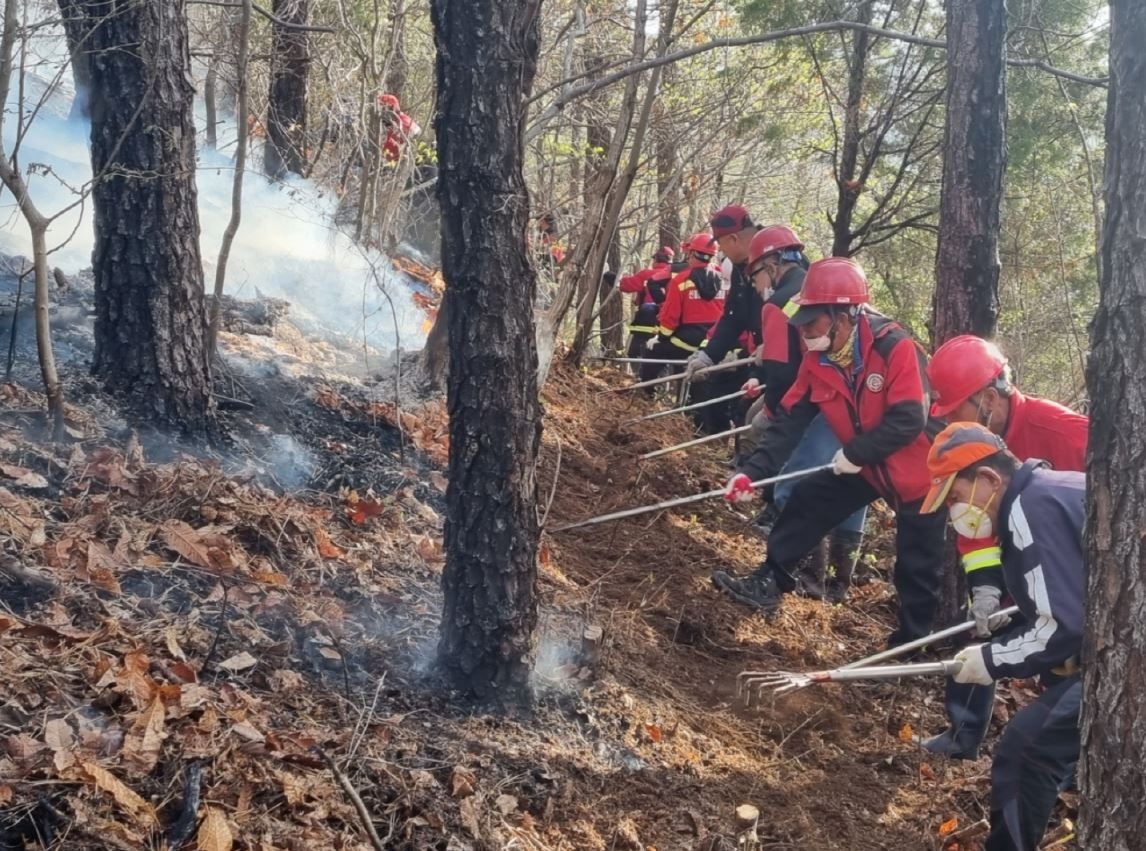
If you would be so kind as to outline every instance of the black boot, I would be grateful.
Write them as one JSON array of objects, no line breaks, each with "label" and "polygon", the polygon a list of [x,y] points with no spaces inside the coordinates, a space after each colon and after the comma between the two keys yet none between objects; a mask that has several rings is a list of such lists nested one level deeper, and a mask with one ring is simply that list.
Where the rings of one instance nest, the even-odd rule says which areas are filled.
[{"label": "black boot", "polygon": [[715,571],[710,578],[714,586],[723,591],[737,601],[767,613],[772,613],[779,608],[785,590],[777,580],[776,574],[767,562],[753,573],[745,577],[735,577],[723,571]]},{"label": "black boot", "polygon": [[973,760],[978,758],[980,747],[988,729],[993,711],[995,691],[994,685],[986,686],[958,683],[949,678],[946,682],[945,705],[950,725],[944,732],[923,741],[922,746],[932,753],[945,755],[954,759]]},{"label": "black boot", "polygon": [[773,503],[769,502],[764,507],[757,515],[753,522],[761,534],[766,537],[769,536],[780,514],[780,509]]},{"label": "black boot", "polygon": [[825,599],[835,606],[844,602],[851,584],[855,568],[861,553],[863,533],[847,530],[834,529],[829,537],[828,564],[825,586]]},{"label": "black boot", "polygon": [[825,549],[825,541],[821,540],[801,561],[796,571],[796,586],[795,593],[801,596],[822,600],[825,596],[825,579],[827,560]]}]

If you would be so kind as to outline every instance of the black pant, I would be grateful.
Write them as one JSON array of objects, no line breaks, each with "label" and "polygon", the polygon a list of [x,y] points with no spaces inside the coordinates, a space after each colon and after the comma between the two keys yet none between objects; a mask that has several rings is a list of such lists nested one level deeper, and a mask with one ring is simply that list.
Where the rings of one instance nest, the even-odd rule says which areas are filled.
[{"label": "black pant", "polygon": [[1062,782],[1070,773],[1079,758],[1080,748],[1079,720],[1082,692],[1081,675],[1075,675],[1052,686],[1033,703],[1018,712],[1007,725],[997,747],[992,767],[991,810],[991,830],[986,843],[986,851],[1036,851],[1045,830]]},{"label": "black pant", "polygon": [[[678,360],[682,363],[688,359],[693,352],[661,339],[650,349],[645,349],[641,356],[648,359],[661,360]],[[669,367],[675,372],[678,368],[663,364],[641,364],[639,375],[640,381],[647,381],[658,377]]]},{"label": "black pant", "polygon": [[[741,387],[748,378],[747,367],[711,373],[705,376],[703,381],[692,382],[688,403],[693,404],[733,393]],[[700,431],[707,434],[721,433],[736,425],[740,424],[736,415],[738,400],[731,400],[699,408],[692,413],[695,426]]]},{"label": "black pant", "polygon": [[[647,343],[655,334],[646,332],[630,331],[630,337],[626,356],[630,358],[643,358],[647,357],[645,347]],[[634,364],[634,372],[637,371]]]},{"label": "black pant", "polygon": [[[860,475],[837,475],[825,470],[800,481],[784,506],[769,536],[767,558],[760,571],[773,571],[782,589],[789,590],[795,587],[795,567],[805,555],[818,545],[824,536],[858,509],[879,498],[878,491]],[[939,599],[939,569],[942,562],[947,511],[920,515],[918,502],[897,509],[896,557],[893,580],[899,600],[899,626],[889,639],[889,645],[904,643],[931,633]]]}]

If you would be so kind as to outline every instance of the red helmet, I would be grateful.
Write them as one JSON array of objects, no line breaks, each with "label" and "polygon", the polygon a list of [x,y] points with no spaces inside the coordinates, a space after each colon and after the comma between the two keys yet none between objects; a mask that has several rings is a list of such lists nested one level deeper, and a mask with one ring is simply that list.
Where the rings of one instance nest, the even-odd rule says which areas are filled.
[{"label": "red helmet", "polygon": [[996,345],[981,338],[970,335],[962,335],[950,339],[936,350],[926,370],[935,400],[932,411],[933,416],[946,417],[974,394],[988,386],[1006,367],[1008,361]]},{"label": "red helmet", "polygon": [[869,303],[869,291],[866,276],[861,267],[851,259],[840,257],[830,257],[812,263],[808,269],[801,291],[790,300],[794,303],[803,306],[860,305]]},{"label": "red helmet", "polygon": [[399,98],[393,94],[387,93],[379,95],[378,100],[378,104],[382,106],[388,106],[396,110],[400,109]]},{"label": "red helmet", "polygon": [[689,237],[684,244],[690,252],[702,255],[706,255],[710,258],[716,254],[718,247],[716,239],[709,232],[700,232]]},{"label": "red helmet", "polygon": [[749,245],[747,268],[750,272],[758,262],[768,255],[787,249],[803,250],[804,244],[792,229],[785,225],[772,225],[763,228],[754,235]]},{"label": "red helmet", "polygon": [[675,251],[669,246],[665,245],[655,252],[653,256],[654,263],[655,262],[669,263],[675,258]]}]

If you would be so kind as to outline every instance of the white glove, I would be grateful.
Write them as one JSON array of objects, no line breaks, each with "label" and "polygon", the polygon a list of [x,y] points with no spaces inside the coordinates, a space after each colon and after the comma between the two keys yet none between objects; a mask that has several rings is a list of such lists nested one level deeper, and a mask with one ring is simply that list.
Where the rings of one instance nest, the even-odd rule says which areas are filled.
[{"label": "white glove", "polygon": [[1010,616],[997,614],[1001,603],[1002,591],[995,586],[985,585],[973,589],[970,613],[975,622],[975,636],[983,638],[989,637],[994,631],[1010,623]]},{"label": "white glove", "polygon": [[986,645],[981,644],[967,646],[956,654],[953,661],[960,663],[961,667],[953,676],[954,681],[965,684],[991,685],[994,681],[986,667],[984,653]]},{"label": "white glove", "polygon": [[758,366],[762,365],[763,361],[763,357],[764,345],[762,344],[756,348],[752,355],[753,361],[753,365]]},{"label": "white glove", "polygon": [[835,454],[832,460],[833,473],[837,475],[848,475],[857,474],[861,471],[862,467],[851,462],[846,456],[842,447]]},{"label": "white glove", "polygon": [[659,339],[657,336],[653,336],[646,342],[644,347],[646,351],[651,351],[655,348],[659,341]]},{"label": "white glove", "polygon": [[685,365],[685,379],[691,382],[696,382],[703,381],[705,377],[703,374],[698,374],[699,370],[712,366],[715,364],[705,351],[699,350],[690,356]]}]

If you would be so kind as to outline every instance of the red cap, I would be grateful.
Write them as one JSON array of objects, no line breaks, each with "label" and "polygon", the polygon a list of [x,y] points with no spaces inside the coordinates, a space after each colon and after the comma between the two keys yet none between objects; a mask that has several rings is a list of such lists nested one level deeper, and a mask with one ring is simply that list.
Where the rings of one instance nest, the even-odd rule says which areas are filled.
[{"label": "red cap", "polygon": [[738,204],[729,204],[717,211],[710,220],[710,226],[713,237],[718,239],[733,234],[738,233],[743,229],[756,227],[746,207]]},{"label": "red cap", "polygon": [[986,387],[997,378],[1007,365],[1007,360],[995,344],[971,335],[961,335],[948,340],[936,350],[927,367],[927,375],[936,401],[933,407],[933,416],[946,417],[973,395]]}]

